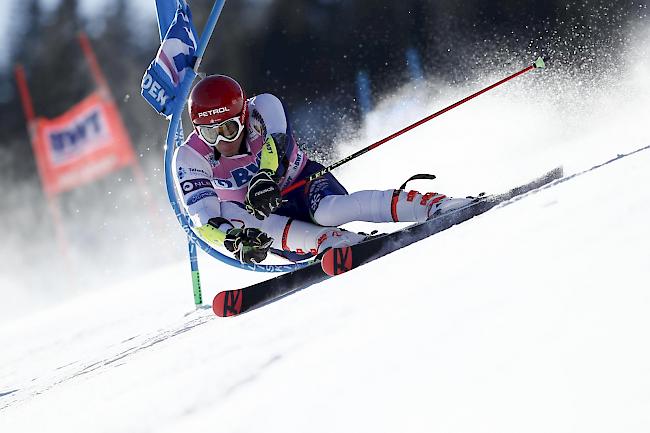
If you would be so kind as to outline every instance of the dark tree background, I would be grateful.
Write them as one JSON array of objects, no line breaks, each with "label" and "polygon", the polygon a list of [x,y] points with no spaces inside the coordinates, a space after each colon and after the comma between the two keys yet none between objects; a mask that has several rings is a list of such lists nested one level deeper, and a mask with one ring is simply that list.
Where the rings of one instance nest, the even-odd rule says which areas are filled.
[{"label": "dark tree background", "polygon": [[[326,131],[333,119],[340,119],[342,114],[356,119],[355,76],[360,69],[370,74],[373,91],[379,95],[407,81],[406,49],[418,51],[426,75],[453,81],[471,76],[471,68],[485,61],[486,52],[493,59],[505,52],[531,56],[542,52],[566,59],[584,41],[583,51],[602,43],[617,43],[624,35],[621,25],[631,18],[645,14],[645,1],[591,0],[576,2],[558,0],[486,1],[362,0],[232,0],[227,2],[202,66],[204,72],[229,74],[240,80],[250,95],[266,91],[278,94],[293,110],[300,111],[307,105],[322,104],[337,110],[321,120],[323,126],[312,125],[316,131]],[[62,0],[52,12],[46,14],[36,0],[28,0],[20,4],[16,18],[11,63],[25,64],[37,114],[50,117],[60,114],[91,91],[93,84],[76,39],[78,31],[87,31],[136,145],[141,151],[150,149],[164,128],[163,121],[151,112],[139,96],[139,84],[143,71],[155,54],[158,45],[157,26],[153,21],[146,25],[130,16],[133,11],[126,0],[117,0],[90,22],[80,18],[78,0]],[[1,71],[0,109],[3,153],[8,151],[24,165],[29,153],[23,115],[14,82],[12,68]],[[212,6],[211,0],[190,1],[197,29],[202,28]],[[328,137],[308,137],[326,142]]]},{"label": "dark tree background", "polygon": [[[608,61],[616,63],[615,48],[625,40],[628,22],[646,22],[647,1],[613,0],[503,0],[499,1],[413,0],[230,0],[225,7],[202,64],[202,72],[228,74],[240,80],[249,95],[270,91],[285,101],[295,128],[302,145],[327,153],[328,146],[343,125],[348,127],[359,121],[354,78],[361,69],[369,75],[374,95],[381,95],[408,82],[407,49],[419,54],[424,76],[448,83],[471,79],[476,70],[516,63],[517,67],[543,53],[578,74],[600,54],[599,47],[607,47]],[[42,194],[13,74],[14,63],[24,64],[37,115],[49,117],[58,116],[93,90],[92,78],[77,41],[78,32],[87,31],[126,124],[162,213],[170,214],[162,186],[162,148],[166,124],[139,95],[142,74],[155,55],[159,44],[157,23],[135,19],[128,0],[116,0],[91,20],[80,17],[78,0],[62,0],[52,11],[45,13],[38,0],[24,0],[12,20],[12,46],[10,67],[0,71],[0,181],[7,194],[0,203],[0,222],[17,240],[33,241],[35,226],[41,236],[51,236],[52,230]],[[103,248],[96,231],[84,232],[85,215],[83,203],[91,197],[105,197],[91,202],[102,216],[125,212],[122,218],[128,218],[129,203],[137,207],[140,199],[125,193],[108,195],[106,191],[120,191],[115,183],[121,173],[62,196],[62,207],[71,221],[69,231],[73,240]],[[206,0],[189,0],[197,29],[201,30],[214,2]],[[119,232],[104,221],[104,236]],[[47,253],[40,249],[33,254],[46,260]]]}]

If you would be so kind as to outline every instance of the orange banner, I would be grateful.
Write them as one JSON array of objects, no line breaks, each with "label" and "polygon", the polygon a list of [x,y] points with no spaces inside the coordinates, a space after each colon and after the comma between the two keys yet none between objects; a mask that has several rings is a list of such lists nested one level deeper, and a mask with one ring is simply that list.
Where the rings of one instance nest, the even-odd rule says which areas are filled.
[{"label": "orange banner", "polygon": [[48,195],[61,193],[97,179],[124,166],[134,163],[135,157],[129,137],[124,127],[116,107],[112,101],[106,100],[99,91],[90,95],[64,114],[54,119],[40,118],[36,120],[37,137],[34,144],[37,163],[45,191]]}]

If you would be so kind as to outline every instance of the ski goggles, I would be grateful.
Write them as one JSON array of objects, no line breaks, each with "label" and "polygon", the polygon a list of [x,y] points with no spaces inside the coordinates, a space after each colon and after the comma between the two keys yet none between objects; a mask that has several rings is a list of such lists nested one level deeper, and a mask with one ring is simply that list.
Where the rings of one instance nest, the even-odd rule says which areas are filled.
[{"label": "ski goggles", "polygon": [[243,127],[239,115],[223,122],[207,125],[195,125],[196,128],[200,136],[207,142],[212,145],[216,144],[221,140],[229,142],[235,141],[241,134]]}]

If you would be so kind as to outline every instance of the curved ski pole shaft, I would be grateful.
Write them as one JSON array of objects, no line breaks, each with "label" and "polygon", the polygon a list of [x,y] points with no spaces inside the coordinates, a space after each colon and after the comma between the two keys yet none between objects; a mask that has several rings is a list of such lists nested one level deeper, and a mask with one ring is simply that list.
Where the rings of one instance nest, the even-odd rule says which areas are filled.
[{"label": "curved ski pole shaft", "polygon": [[304,179],[293,184],[282,191],[282,196],[325,174],[357,157],[362,155],[399,136],[437,117],[502,84],[533,69],[540,68],[545,68],[544,60],[540,57],[534,63],[519,71],[447,107],[420,120],[366,147],[343,159],[334,163]]}]

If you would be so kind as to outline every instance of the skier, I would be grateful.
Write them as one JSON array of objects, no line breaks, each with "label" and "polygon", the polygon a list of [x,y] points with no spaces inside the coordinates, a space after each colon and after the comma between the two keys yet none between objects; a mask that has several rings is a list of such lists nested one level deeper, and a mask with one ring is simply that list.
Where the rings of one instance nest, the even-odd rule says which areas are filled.
[{"label": "skier", "polygon": [[423,222],[438,213],[463,206],[476,199],[470,197],[455,199],[436,193],[422,194],[416,191],[392,190],[364,190],[350,194],[330,172],[281,197],[281,190],[323,169],[322,165],[309,159],[298,147],[282,104],[278,98],[270,94],[261,94],[247,99],[240,85],[232,78],[222,75],[213,75],[201,79],[192,89],[189,99],[189,113],[194,129],[185,142],[175,150],[173,161],[176,184],[197,233],[207,242],[216,246],[222,245],[243,263],[261,263],[270,251],[295,262],[323,253],[329,247],[350,245],[363,241],[366,236],[341,229],[337,226],[353,221],[384,222]]}]

